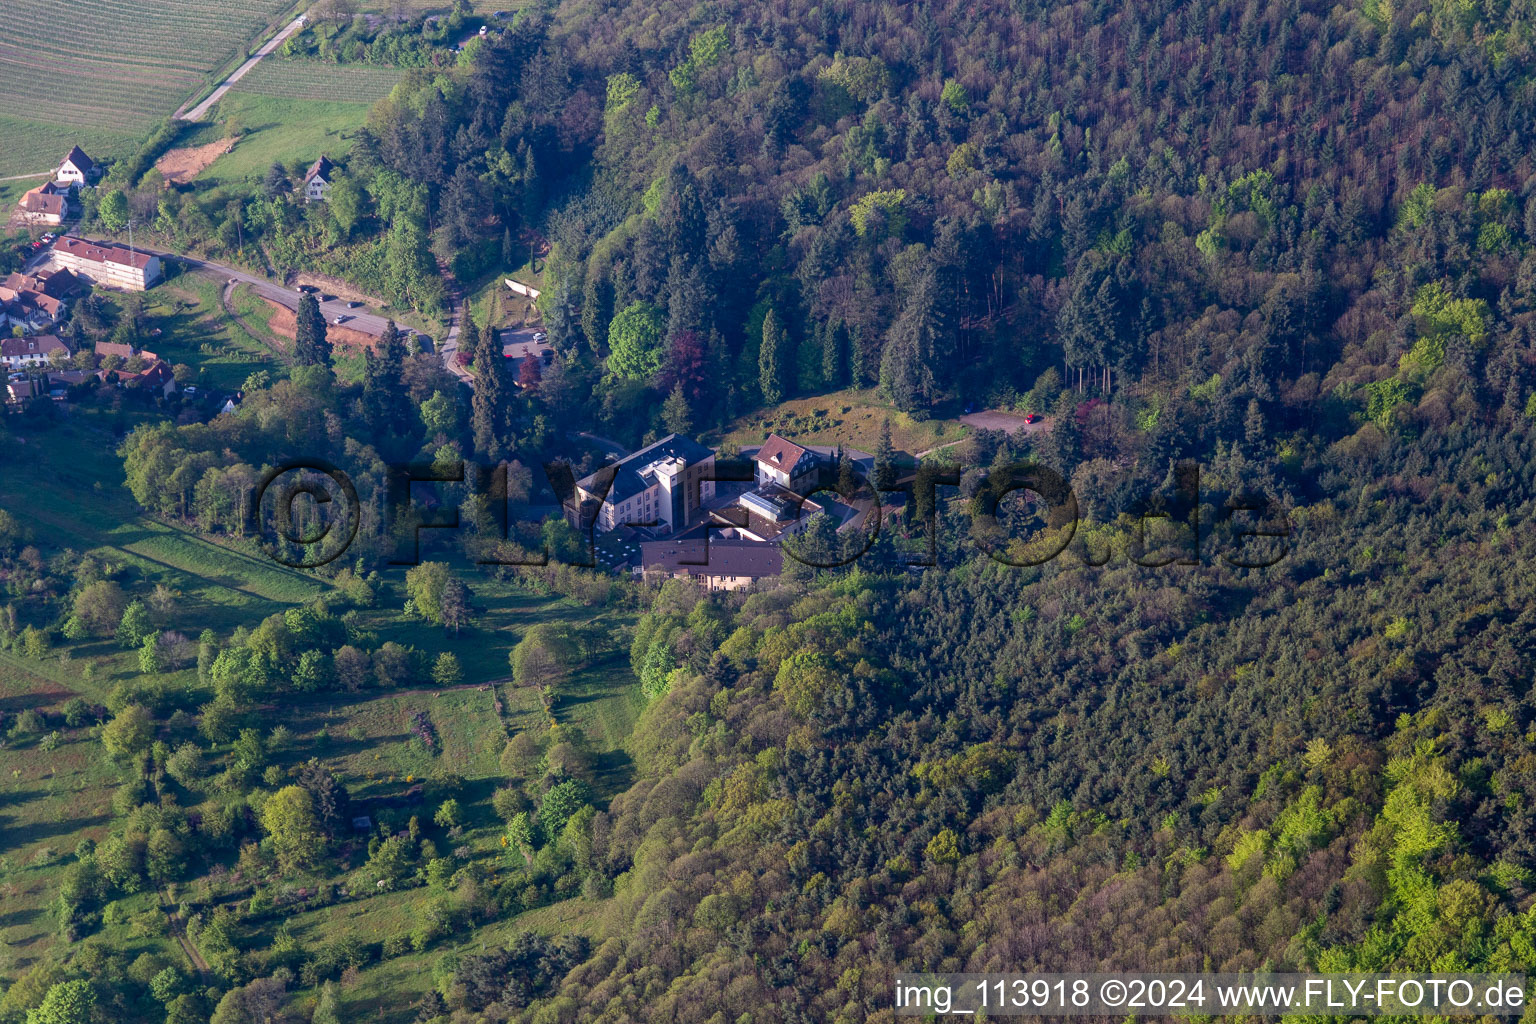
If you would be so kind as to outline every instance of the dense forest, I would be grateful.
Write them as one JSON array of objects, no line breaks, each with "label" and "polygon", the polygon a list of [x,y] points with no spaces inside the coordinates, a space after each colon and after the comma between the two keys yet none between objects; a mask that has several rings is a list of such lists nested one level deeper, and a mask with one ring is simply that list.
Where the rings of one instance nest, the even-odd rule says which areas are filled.
[{"label": "dense forest", "polygon": [[[60,636],[139,650],[146,678],[59,714],[61,727],[93,729],[123,775],[107,840],[77,848],[54,912],[78,950],[32,967],[0,999],[0,1021],[76,1024],[82,1003],[107,1020],[339,1021],[334,984],[409,954],[437,953],[394,1018],[427,1022],[785,1024],[890,1022],[893,971],[1524,971],[1536,964],[1536,607],[1536,188],[1532,5],[1524,0],[945,2],[571,0],[528,7],[453,60],[422,61],[375,110],[345,165],[356,236],[315,212],[236,221],[434,309],[450,275],[474,281],[529,236],[549,242],[541,304],[555,359],[515,388],[485,331],[466,325],[474,395],[390,331],[355,385],[335,378],[323,320],[301,307],[293,368],[251,378],[240,410],[209,422],[141,423],[120,442],[126,485],[140,508],[241,550],[256,550],[238,495],[284,458],[323,457],[346,469],[362,494],[358,547],[315,571],[337,594],[225,632],[170,638],[164,596],[126,593],[114,568],[39,547],[0,517],[7,649],[40,658]],[[860,558],[733,595],[573,569],[584,545],[562,522],[507,528],[487,496],[553,501],[538,468],[558,458],[590,470],[600,454],[571,448],[578,429],[638,443],[687,426],[706,432],[795,396],[873,387],[894,410],[922,420],[973,406],[1050,412],[1048,434],[978,432],[914,468],[910,499]],[[351,785],[312,762],[287,771],[263,716],[286,700],[459,683],[462,667],[384,638],[365,615],[384,600],[455,637],[482,616],[479,592],[508,585],[577,602],[595,624],[528,628],[508,658],[513,680],[539,690],[549,734],[509,738],[494,795],[443,774],[342,862]],[[430,908],[397,935],[304,949],[262,888],[231,906],[184,902],[211,967],[200,989],[101,941],[115,899],[192,879],[200,856],[306,881],[304,902],[416,886]],[[411,525],[388,520],[389,462],[449,463],[470,456],[506,464],[497,491],[468,478],[440,490],[464,510],[464,527],[409,573],[388,564]],[[564,671],[620,661],[643,699],[619,788],[554,720]],[[1011,498],[985,516],[1010,463],[1037,459],[1071,481],[1082,521]],[[382,34],[357,27],[298,36],[331,60],[371,60]],[[490,806],[501,842],[494,860],[452,855],[474,799]],[[1265,564],[1234,558],[1243,508],[1286,524]],[[486,948],[458,938],[550,907],[567,909]],[[847,556],[862,540],[814,530],[805,543]],[[172,662],[193,680],[181,694],[154,680]],[[410,727],[428,752],[442,741],[423,714]],[[42,718],[7,723],[18,737],[48,735]],[[1159,543],[1143,518],[1172,510]],[[910,565],[931,538],[936,565]]]}]

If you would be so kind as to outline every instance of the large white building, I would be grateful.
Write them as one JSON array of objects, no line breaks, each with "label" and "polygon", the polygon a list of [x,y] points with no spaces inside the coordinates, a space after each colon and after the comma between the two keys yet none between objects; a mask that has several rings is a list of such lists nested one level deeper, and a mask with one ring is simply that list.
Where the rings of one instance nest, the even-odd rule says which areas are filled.
[{"label": "large white building", "polygon": [[61,237],[53,246],[53,262],[96,284],[134,291],[144,291],[162,277],[161,261],[158,256],[134,250],[114,242],[90,240],[72,237]]},{"label": "large white building", "polygon": [[[714,497],[714,452],[691,439],[674,433],[610,466],[577,482],[575,514],[581,522],[592,521],[601,533],[629,525],[661,537],[677,531],[702,517],[703,504]],[[605,495],[601,480],[610,471],[614,478]]]}]

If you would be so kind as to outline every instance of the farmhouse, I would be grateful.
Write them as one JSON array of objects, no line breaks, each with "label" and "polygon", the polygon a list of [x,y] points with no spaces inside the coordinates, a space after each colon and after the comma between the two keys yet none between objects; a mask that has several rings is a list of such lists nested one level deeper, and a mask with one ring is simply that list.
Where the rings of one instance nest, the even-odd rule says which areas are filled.
[{"label": "farmhouse", "polygon": [[163,274],[159,256],[134,250],[111,241],[94,241],[72,237],[59,238],[53,248],[53,262],[93,283],[133,291],[143,291],[159,280]]},{"label": "farmhouse", "polygon": [[73,146],[54,175],[56,183],[67,185],[87,185],[99,176],[100,172],[94,161],[77,146]]},{"label": "farmhouse", "polygon": [[62,353],[62,358],[68,358],[71,354],[69,347],[58,337],[51,335],[40,335],[28,337],[11,337],[0,340],[0,360],[9,370],[44,367],[50,365],[50,358],[54,352]]},{"label": "farmhouse", "polygon": [[692,579],[709,591],[729,591],[742,589],[761,579],[775,577],[782,573],[783,556],[780,546],[743,540],[691,539],[646,542],[641,544],[640,566],[636,571],[648,579],[673,578]]},{"label": "farmhouse", "polygon": [[306,202],[325,201],[332,186],[334,174],[334,166],[328,158],[322,155],[306,172],[304,180],[304,191]]},{"label": "farmhouse", "polygon": [[703,504],[714,497],[714,452],[690,438],[674,433],[614,464],[577,481],[575,499],[567,508],[567,517],[578,527],[595,522],[598,531],[607,532],[627,525],[647,530],[652,536],[664,536],[682,529],[702,515]]},{"label": "farmhouse", "polygon": [[27,191],[18,203],[18,218],[21,222],[34,225],[57,226],[63,223],[69,212],[69,186],[50,182]]}]

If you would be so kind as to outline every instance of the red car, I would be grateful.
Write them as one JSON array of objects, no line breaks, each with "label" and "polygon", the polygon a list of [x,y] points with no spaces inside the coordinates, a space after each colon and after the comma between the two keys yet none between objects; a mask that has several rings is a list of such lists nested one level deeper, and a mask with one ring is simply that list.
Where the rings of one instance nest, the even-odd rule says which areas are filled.
[{"label": "red car", "polygon": [[1031,412],[1026,414],[1024,418],[1026,424],[1032,424],[1041,419],[1040,415]]}]

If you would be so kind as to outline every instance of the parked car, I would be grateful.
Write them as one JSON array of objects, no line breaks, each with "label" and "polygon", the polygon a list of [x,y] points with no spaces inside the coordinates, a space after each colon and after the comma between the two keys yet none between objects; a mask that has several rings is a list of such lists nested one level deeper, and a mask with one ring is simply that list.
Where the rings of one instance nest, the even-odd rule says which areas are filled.
[{"label": "parked car", "polygon": [[349,300],[346,304],[347,308],[356,308],[362,305],[359,301],[351,301]]},{"label": "parked car", "polygon": [[1032,424],[1041,419],[1041,416],[1032,412],[1025,413],[1024,419],[1026,424]]},{"label": "parked car", "polygon": [[350,319],[351,318],[343,314],[337,314],[333,319],[333,323],[339,325]]},{"label": "parked car", "polygon": [[543,332],[536,332],[533,336],[533,341],[537,343],[545,341],[547,338],[547,334]]}]

